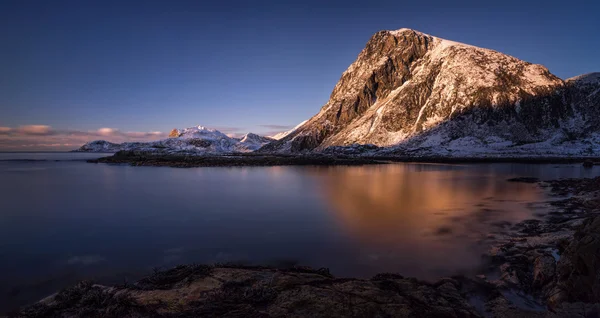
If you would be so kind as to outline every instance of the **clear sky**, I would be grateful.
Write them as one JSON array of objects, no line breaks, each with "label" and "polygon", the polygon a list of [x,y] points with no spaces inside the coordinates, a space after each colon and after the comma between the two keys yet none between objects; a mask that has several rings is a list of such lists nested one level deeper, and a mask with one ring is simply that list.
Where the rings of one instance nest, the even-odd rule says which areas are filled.
[{"label": "clear sky", "polygon": [[249,131],[266,134],[284,130],[314,115],[327,100],[337,80],[358,54],[373,33],[385,29],[411,28],[440,37],[497,50],[531,62],[545,65],[556,75],[563,78],[600,70],[600,5],[598,1],[391,1],[235,0],[197,1],[25,0],[2,0],[0,7],[0,150],[65,149],[75,144],[100,137],[116,141],[159,138],[174,127],[182,128],[200,124],[230,133],[241,134]]}]

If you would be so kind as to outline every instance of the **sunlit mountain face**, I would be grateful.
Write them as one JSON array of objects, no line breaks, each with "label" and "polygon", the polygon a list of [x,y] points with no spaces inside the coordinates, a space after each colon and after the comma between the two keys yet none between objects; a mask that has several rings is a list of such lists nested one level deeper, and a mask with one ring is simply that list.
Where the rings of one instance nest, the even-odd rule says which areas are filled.
[{"label": "sunlit mountain face", "polygon": [[481,264],[481,255],[487,248],[489,241],[494,239],[494,233],[515,223],[531,217],[531,202],[542,200],[542,192],[537,188],[527,184],[510,184],[503,178],[495,176],[495,172],[466,169],[460,166],[436,165],[388,165],[386,166],[330,169],[316,173],[335,218],[343,230],[356,241],[357,246],[368,253],[358,253],[364,265],[412,276],[424,277],[450,274],[447,270],[471,271]]}]

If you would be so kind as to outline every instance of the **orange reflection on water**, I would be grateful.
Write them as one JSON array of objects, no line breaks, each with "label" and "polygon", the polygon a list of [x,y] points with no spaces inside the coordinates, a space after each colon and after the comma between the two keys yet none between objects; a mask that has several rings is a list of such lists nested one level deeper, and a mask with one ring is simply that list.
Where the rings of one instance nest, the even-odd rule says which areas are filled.
[{"label": "orange reflection on water", "polygon": [[515,223],[531,217],[532,213],[525,203],[541,200],[541,192],[535,185],[510,183],[491,172],[473,171],[466,167],[446,165],[401,164],[391,165],[318,169],[314,170],[337,221],[344,231],[355,240],[361,258],[366,266],[370,264],[389,271],[422,277],[426,277],[432,273],[444,274],[469,269],[480,263],[480,256],[487,247],[481,240],[507,222]]}]

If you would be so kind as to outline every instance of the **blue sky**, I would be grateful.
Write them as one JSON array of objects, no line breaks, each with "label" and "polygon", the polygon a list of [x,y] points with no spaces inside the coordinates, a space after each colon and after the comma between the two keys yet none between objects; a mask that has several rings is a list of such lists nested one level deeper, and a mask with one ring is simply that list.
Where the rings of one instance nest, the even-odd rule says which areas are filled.
[{"label": "blue sky", "polygon": [[327,100],[340,75],[356,57],[372,34],[383,29],[411,28],[437,36],[497,50],[531,62],[545,65],[556,75],[563,78],[600,70],[600,21],[598,15],[600,4],[590,1],[311,1],[151,1],[65,1],[5,0],[0,3],[0,135],[10,127],[12,141],[0,143],[0,149],[7,149],[25,141],[16,141],[16,131],[33,133],[28,136],[88,134],[73,142],[104,136],[97,129],[110,128],[120,133],[107,135],[118,141],[134,138],[157,138],[158,134],[141,134],[200,124],[232,133],[256,132],[267,133],[286,129],[314,115]]}]

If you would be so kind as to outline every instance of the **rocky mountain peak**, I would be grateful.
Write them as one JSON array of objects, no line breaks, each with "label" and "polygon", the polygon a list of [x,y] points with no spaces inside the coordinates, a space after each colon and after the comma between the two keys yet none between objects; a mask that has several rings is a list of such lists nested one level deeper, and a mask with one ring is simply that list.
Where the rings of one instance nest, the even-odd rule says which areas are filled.
[{"label": "rocky mountain peak", "polygon": [[260,136],[256,134],[252,133],[248,133],[242,137],[241,140],[242,143],[259,143],[264,144],[273,141],[273,139],[271,138]]},{"label": "rocky mountain peak", "polygon": [[[565,82],[550,73],[546,67],[530,63],[496,51],[435,37],[412,29],[401,29],[394,31],[380,31],[373,35],[355,60],[343,74],[333,90],[329,100],[314,117],[284,138],[265,147],[265,151],[292,151],[319,150],[331,146],[345,146],[355,144],[370,144],[387,147],[410,143],[419,137],[443,126],[452,126],[428,141],[431,145],[444,144],[467,137],[482,140],[492,135],[510,143],[531,142],[548,138],[548,132],[560,126],[560,121],[571,113],[563,97]],[[450,125],[460,122],[465,124]]]}]

